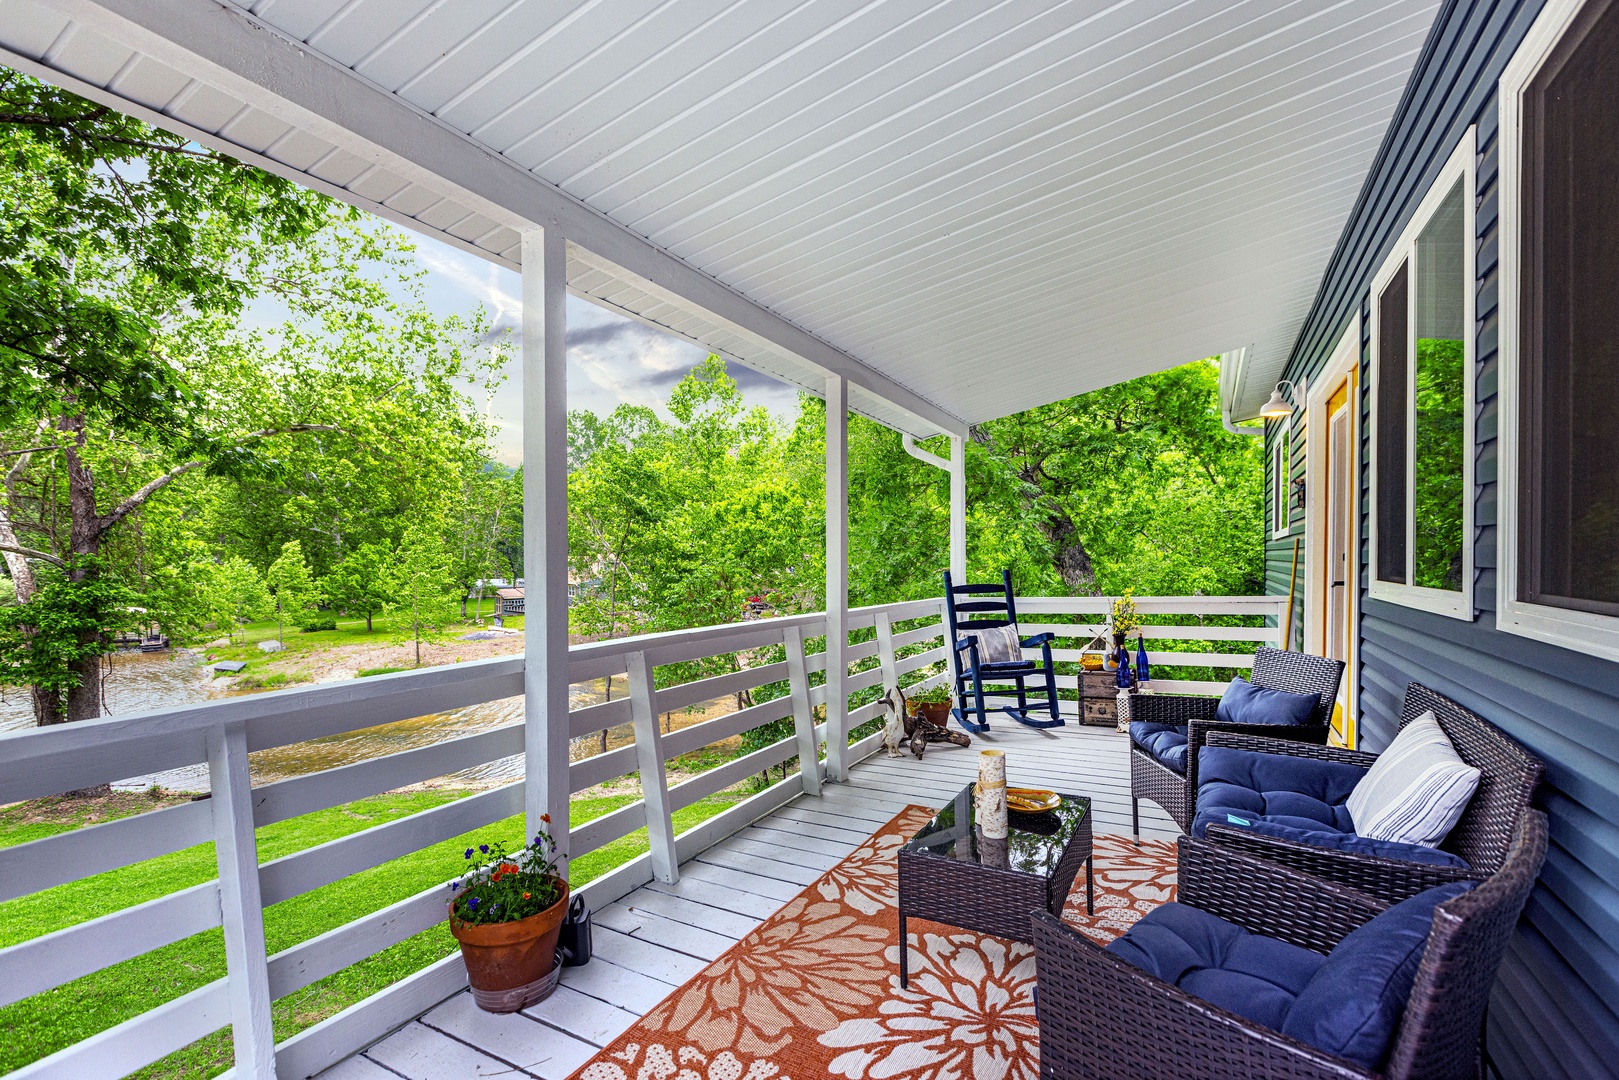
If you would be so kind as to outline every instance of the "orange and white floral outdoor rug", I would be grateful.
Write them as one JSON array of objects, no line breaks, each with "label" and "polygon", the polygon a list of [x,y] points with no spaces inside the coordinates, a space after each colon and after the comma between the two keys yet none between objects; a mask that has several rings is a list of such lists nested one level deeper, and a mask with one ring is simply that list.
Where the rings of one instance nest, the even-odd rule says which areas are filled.
[{"label": "orange and white floral outdoor rug", "polygon": [[[912,805],[877,830],[864,844],[655,1008],[575,1073],[575,1080],[805,1080],[826,1076],[863,1080],[1034,1080],[1038,1075],[1038,1029],[1034,1011],[1035,962],[1032,945],[915,919],[910,920],[910,988],[898,986],[897,851],[935,812]],[[1149,910],[1175,897],[1175,849],[1168,842],[1095,837],[1096,916],[1085,916],[1084,873],[1078,876],[1063,917],[1100,944],[1113,940]]]}]

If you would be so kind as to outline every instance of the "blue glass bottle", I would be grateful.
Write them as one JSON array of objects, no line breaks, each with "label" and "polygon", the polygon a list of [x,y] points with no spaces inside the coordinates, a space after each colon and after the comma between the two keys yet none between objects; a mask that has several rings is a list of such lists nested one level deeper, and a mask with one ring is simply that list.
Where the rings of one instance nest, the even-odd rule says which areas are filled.
[{"label": "blue glass bottle", "polygon": [[1118,650],[1117,658],[1118,666],[1116,678],[1117,686],[1122,690],[1129,690],[1134,684],[1127,648],[1121,645]]},{"label": "blue glass bottle", "polygon": [[1148,683],[1151,677],[1148,657],[1144,645],[1144,635],[1138,635],[1138,643],[1136,665],[1136,679],[1143,684]]}]

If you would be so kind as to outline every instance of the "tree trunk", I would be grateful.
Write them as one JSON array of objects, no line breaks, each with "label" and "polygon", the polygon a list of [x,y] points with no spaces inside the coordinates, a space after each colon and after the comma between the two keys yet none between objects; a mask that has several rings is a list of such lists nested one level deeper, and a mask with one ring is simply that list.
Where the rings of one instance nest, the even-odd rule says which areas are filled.
[{"label": "tree trunk", "polygon": [[373,614],[369,609],[366,613],[367,633],[373,632]]},{"label": "tree trunk", "polygon": [[[101,525],[96,504],[95,479],[77,451],[85,442],[84,416],[62,416],[58,428],[72,438],[62,449],[69,479],[70,549],[75,558],[99,555]],[[98,718],[101,714],[101,651],[71,665],[78,684],[67,691],[66,718],[68,722]],[[99,570],[76,564],[68,573],[69,580],[80,583]],[[91,632],[81,635],[80,645],[105,644],[101,634]]]},{"label": "tree trunk", "polygon": [[1041,531],[1052,545],[1054,564],[1066,587],[1077,595],[1094,595],[1096,591],[1094,567],[1072,520],[1064,510],[1052,503],[1041,526]]}]

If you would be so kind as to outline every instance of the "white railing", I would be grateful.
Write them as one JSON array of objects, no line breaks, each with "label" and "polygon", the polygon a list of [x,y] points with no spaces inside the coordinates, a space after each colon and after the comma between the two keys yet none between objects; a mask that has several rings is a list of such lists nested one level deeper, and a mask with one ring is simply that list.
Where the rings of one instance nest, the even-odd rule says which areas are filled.
[{"label": "white railing", "polygon": [[[220,875],[213,880],[0,950],[0,1007],[210,929],[224,928],[228,975],[24,1067],[14,1078],[123,1076],[229,1024],[234,1028],[238,1077],[306,1077],[342,1059],[466,985],[461,958],[455,953],[276,1045],[271,1034],[270,1003],[429,928],[444,919],[446,890],[438,885],[273,955],[266,955],[262,908],[523,812],[520,780],[260,864],[254,829],[523,753],[522,723],[252,788],[247,753],[523,694],[523,658],[507,657],[0,736],[0,805],[207,761],[213,796],[0,849],[0,902],[213,841]],[[574,859],[646,826],[649,850],[582,887],[588,905],[599,908],[656,877],[673,881],[679,863],[823,782],[826,726],[814,718],[826,692],[811,676],[825,670],[826,653],[806,651],[805,640],[825,635],[825,616],[814,613],[571,647],[569,681],[579,683],[628,673],[629,697],[572,710],[568,723],[573,740],[629,723],[634,742],[570,763],[569,780],[574,793],[638,771],[644,797],[571,830],[564,846]],[[938,600],[858,608],[850,614],[847,691],[864,698],[930,669],[920,686],[941,682],[945,653]],[[1279,615],[1274,598],[1138,599],[1141,613],[1198,616],[1184,625],[1147,627],[1150,638],[1275,644],[1275,628],[1201,625],[1203,615]],[[1109,601],[1092,598],[1020,598],[1024,632],[1059,634],[1058,662],[1074,662]],[[670,785],[664,762],[786,717],[794,720],[794,735]],[[800,771],[677,835],[673,813],[797,756]],[[778,647],[784,659],[673,686],[654,687],[657,667]],[[664,735],[658,715],[771,684],[786,684],[787,694]],[[1154,664],[1249,667],[1251,653],[1149,652]],[[848,710],[849,730],[878,715],[871,701]],[[880,734],[851,746],[850,763],[877,750]],[[1161,689],[1197,692],[1215,685],[1154,680]]]}]

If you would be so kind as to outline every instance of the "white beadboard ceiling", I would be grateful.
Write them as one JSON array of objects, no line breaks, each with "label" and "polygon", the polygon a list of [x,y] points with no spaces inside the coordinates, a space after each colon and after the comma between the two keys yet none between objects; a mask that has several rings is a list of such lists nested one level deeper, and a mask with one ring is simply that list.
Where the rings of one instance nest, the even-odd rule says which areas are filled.
[{"label": "white beadboard ceiling", "polygon": [[[856,408],[919,435],[978,422],[1209,355],[1247,347],[1252,373],[1283,363],[1437,9],[1435,0],[1000,0],[256,0],[0,0],[0,59],[95,94],[512,266],[525,216],[403,144],[385,154],[343,125],[347,101],[320,103],[305,79],[309,56],[347,77],[353,92],[405,104],[423,133],[456,135],[472,158],[484,150],[683,264],[793,332],[775,332],[644,267],[624,268],[613,251],[573,250],[571,289],[809,389],[820,389],[830,350],[878,374],[852,387]],[[234,53],[194,25],[224,20],[255,38]],[[1263,378],[1249,378],[1240,416],[1264,397]]]}]

